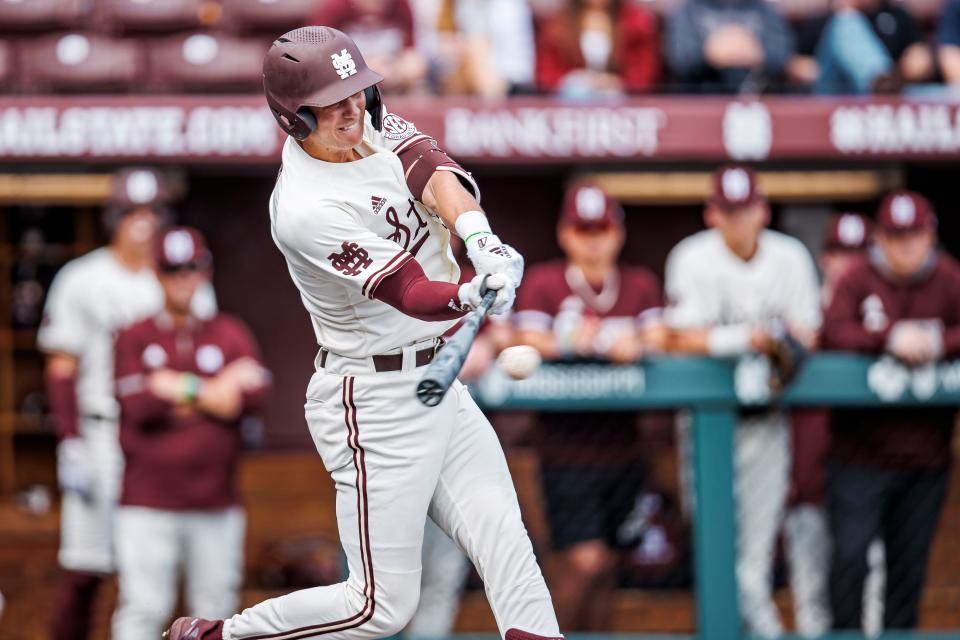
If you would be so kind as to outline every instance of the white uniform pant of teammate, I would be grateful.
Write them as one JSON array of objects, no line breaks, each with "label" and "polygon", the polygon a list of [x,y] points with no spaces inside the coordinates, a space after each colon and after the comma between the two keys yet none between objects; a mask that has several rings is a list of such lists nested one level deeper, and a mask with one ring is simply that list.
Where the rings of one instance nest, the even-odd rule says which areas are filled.
[{"label": "white uniform pant of teammate", "polygon": [[764,637],[776,637],[783,633],[782,623],[772,597],[772,568],[775,544],[784,512],[789,480],[790,443],[788,424],[782,414],[771,413],[741,419],[735,430],[734,463],[734,488],[737,516],[737,554],[736,568],[740,609],[747,632]]},{"label": "white uniform pant of teammate", "polygon": [[327,370],[319,369],[312,378],[307,392],[306,417],[314,442],[336,485],[339,535],[348,560],[349,576],[344,583],[302,590],[258,604],[225,622],[223,639],[288,640],[319,637],[332,640],[387,637],[404,629],[418,606],[421,578],[421,547],[427,514],[465,551],[478,569],[502,636],[510,627],[545,636],[560,635],[551,600],[522,521],[515,491],[497,436],[463,385],[456,381],[439,405],[430,409],[419,403],[413,392],[425,369],[370,374],[368,362],[330,357]]},{"label": "white uniform pant of teammate", "polygon": [[[783,634],[782,624],[772,597],[772,569],[775,543],[782,519],[788,490],[790,453],[788,424],[781,414],[769,413],[738,420],[734,433],[734,496],[736,508],[737,552],[735,567],[740,611],[747,633],[764,637],[775,637]],[[696,512],[692,458],[692,414],[680,411],[677,422],[682,487],[686,513]]]},{"label": "white uniform pant of teammate", "polygon": [[784,522],[785,546],[790,575],[790,586],[794,604],[797,633],[805,637],[815,637],[823,635],[831,629],[832,621],[829,600],[828,582],[831,545],[825,510],[817,505],[801,504],[789,509]]},{"label": "white uniform pant of teammate", "polygon": [[174,611],[181,566],[185,576],[186,604],[189,615],[210,619],[222,619],[232,614],[239,606],[239,591],[242,583],[245,518],[243,510],[238,508],[210,511],[175,511],[136,507],[120,507],[117,516],[116,540],[119,586],[119,600],[113,619],[112,637],[125,640],[158,640]]},{"label": "white uniform pant of teammate", "polygon": [[115,570],[114,549],[114,519],[123,471],[123,457],[118,438],[118,427],[115,421],[85,418],[81,419],[80,430],[89,457],[88,466],[91,473],[91,484],[89,494],[84,496],[72,491],[64,492],[61,502],[61,527],[58,559],[61,566],[68,570],[91,573],[111,573]]},{"label": "white uniform pant of teammate", "polygon": [[424,533],[420,600],[416,612],[403,633],[406,637],[417,638],[446,638],[452,632],[459,606],[461,593],[469,571],[469,563],[462,550],[428,517]]}]

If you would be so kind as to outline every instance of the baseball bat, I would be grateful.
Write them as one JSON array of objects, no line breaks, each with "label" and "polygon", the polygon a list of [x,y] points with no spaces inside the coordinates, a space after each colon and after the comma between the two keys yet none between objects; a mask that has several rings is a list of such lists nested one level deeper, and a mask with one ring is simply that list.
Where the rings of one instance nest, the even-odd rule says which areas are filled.
[{"label": "baseball bat", "polygon": [[483,296],[480,304],[475,311],[466,318],[461,326],[439,351],[427,369],[423,379],[419,383],[416,390],[417,397],[424,405],[432,407],[438,405],[459,373],[470,350],[484,317],[497,296],[497,290],[488,290]]}]

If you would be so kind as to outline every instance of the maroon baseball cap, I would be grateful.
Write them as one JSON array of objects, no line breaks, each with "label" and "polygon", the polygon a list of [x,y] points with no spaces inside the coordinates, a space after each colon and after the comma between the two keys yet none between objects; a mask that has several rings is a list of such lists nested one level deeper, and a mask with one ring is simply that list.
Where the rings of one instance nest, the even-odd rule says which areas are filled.
[{"label": "maroon baseball cap", "polygon": [[607,228],[611,226],[622,224],[624,213],[621,205],[615,200],[600,186],[591,182],[581,182],[569,187],[565,195],[563,206],[559,222],[560,226],[570,226],[582,229],[599,228]]},{"label": "maroon baseball cap", "polygon": [[181,226],[176,226],[168,229],[161,234],[157,241],[155,258],[158,269],[169,272],[188,269],[205,269],[211,267],[212,257],[202,234],[194,228]]},{"label": "maroon baseball cap", "polygon": [[764,199],[763,193],[759,188],[756,173],[750,168],[744,165],[727,165],[720,167],[712,176],[712,191],[710,199],[711,204],[723,210],[733,210],[753,204]]},{"label": "maroon baseball cap", "polygon": [[880,229],[887,232],[902,232],[937,227],[937,219],[931,203],[924,196],[908,190],[898,190],[887,195],[881,203],[877,215],[877,224]]},{"label": "maroon baseball cap", "polygon": [[867,247],[872,230],[871,223],[864,215],[854,212],[844,212],[833,216],[828,225],[824,245],[826,251],[862,251]]},{"label": "maroon baseball cap", "polygon": [[153,208],[166,205],[171,199],[171,188],[165,176],[155,169],[148,167],[126,167],[115,173],[107,200],[107,204],[125,211],[129,211],[141,207],[148,207]]}]

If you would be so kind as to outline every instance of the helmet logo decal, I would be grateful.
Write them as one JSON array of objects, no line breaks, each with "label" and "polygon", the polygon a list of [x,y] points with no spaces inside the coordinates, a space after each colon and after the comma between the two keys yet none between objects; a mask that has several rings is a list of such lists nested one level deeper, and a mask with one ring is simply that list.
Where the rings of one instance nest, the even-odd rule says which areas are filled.
[{"label": "helmet logo decal", "polygon": [[891,205],[891,216],[894,222],[899,225],[906,226],[912,224],[916,216],[916,208],[913,199],[906,195],[897,195],[894,199]]},{"label": "helmet logo decal", "polygon": [[357,73],[356,64],[349,51],[344,48],[339,54],[335,53],[331,55],[332,64],[342,81]]}]

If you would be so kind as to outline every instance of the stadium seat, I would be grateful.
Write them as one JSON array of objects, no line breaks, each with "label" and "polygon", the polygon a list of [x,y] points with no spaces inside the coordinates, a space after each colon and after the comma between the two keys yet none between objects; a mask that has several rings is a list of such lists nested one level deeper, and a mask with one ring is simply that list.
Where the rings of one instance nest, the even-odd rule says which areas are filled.
[{"label": "stadium seat", "polygon": [[149,47],[151,88],[162,90],[199,92],[220,91],[248,91],[260,89],[262,80],[262,60],[270,43],[265,39],[244,39],[216,32],[195,32],[166,38],[156,42]]},{"label": "stadium seat", "polygon": [[71,32],[23,39],[18,44],[23,88],[32,91],[49,91],[88,92],[130,90],[143,75],[143,54],[138,41],[112,38],[101,34]]},{"label": "stadium seat", "polygon": [[123,32],[165,32],[187,30],[206,26],[219,17],[219,6],[207,0],[98,0],[97,9],[97,19],[102,26]]},{"label": "stadium seat", "polygon": [[319,3],[319,0],[284,0],[280,3],[276,0],[221,0],[223,11],[223,25],[234,30],[252,32],[267,32],[278,35],[288,30],[304,25]]},{"label": "stadium seat", "polygon": [[88,13],[90,6],[90,0],[0,0],[0,31],[7,32],[48,30],[64,28],[73,25]]}]

